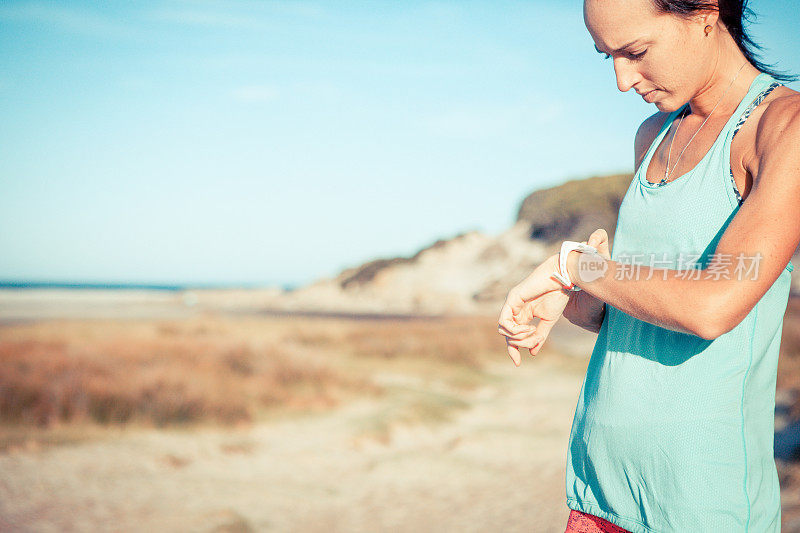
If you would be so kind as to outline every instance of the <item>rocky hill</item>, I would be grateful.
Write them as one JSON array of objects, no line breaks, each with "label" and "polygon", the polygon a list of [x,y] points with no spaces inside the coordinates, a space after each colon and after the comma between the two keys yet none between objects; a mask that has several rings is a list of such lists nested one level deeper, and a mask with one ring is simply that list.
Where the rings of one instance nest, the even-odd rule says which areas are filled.
[{"label": "rocky hill", "polygon": [[561,185],[532,192],[522,202],[518,211],[517,220],[527,222],[530,230],[530,238],[537,239],[549,244],[566,240],[584,241],[596,228],[605,228],[612,242],[619,208],[623,197],[632,179],[633,174],[621,174],[601,177],[594,177],[569,181]]},{"label": "rocky hill", "polygon": [[[532,192],[519,205],[516,224],[499,235],[488,235],[478,231],[468,231],[427,245],[410,257],[379,258],[344,270],[334,277],[320,279],[308,285],[287,291],[265,291],[258,297],[250,296],[252,305],[281,310],[325,312],[427,314],[463,314],[496,312],[510,289],[533,270],[548,255],[556,252],[563,239],[584,240],[598,227],[604,227],[612,237],[616,222],[616,211],[633,175],[613,175],[570,181],[562,185]],[[241,306],[242,300],[231,295],[204,291],[196,296],[198,303],[220,307],[230,297],[231,305]]]},{"label": "rocky hill", "polygon": [[[555,253],[564,239],[583,241],[597,228],[605,228],[612,242],[619,208],[633,174],[617,174],[569,181],[561,185],[534,191],[524,198],[519,205],[516,223],[506,231],[494,236],[477,231],[468,231],[427,245],[410,257],[379,258],[344,270],[332,278],[324,278],[293,290],[247,291],[248,307],[290,311],[398,314],[465,314],[497,312],[509,289],[525,277],[549,254]],[[219,308],[229,302],[231,307],[242,307],[243,297],[224,292],[203,291],[194,296],[198,303]],[[795,287],[800,290],[799,276],[795,275]],[[800,265],[797,255],[794,265]]]},{"label": "rocky hill", "polygon": [[490,236],[478,231],[463,233],[446,240],[440,240],[422,249],[413,256],[378,259],[343,271],[334,278],[326,278],[286,293],[282,300],[282,309],[329,311],[343,310],[372,313],[468,314],[496,307],[498,298],[502,301],[508,289],[523,278],[545,258],[549,249],[540,241],[529,238],[529,225],[522,222],[498,236]]}]

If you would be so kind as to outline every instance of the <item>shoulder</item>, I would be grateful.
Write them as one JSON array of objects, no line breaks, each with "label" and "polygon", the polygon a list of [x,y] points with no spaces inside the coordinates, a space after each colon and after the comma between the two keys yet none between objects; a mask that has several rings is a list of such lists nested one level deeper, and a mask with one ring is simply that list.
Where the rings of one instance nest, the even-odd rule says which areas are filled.
[{"label": "shoulder", "polygon": [[800,146],[800,93],[786,87],[781,87],[781,92],[767,102],[763,113],[758,121],[755,136],[755,155],[759,165],[769,159],[784,159],[793,155],[795,160],[800,160],[800,154],[797,150],[797,146]]},{"label": "shoulder", "polygon": [[[781,87],[781,92],[772,99],[768,101],[763,113],[758,122],[756,133],[757,149],[759,142],[774,140],[785,133],[791,133],[800,127],[800,93],[786,87]],[[768,148],[768,146],[761,146],[761,148]]]},{"label": "shoulder", "polygon": [[669,113],[658,111],[644,120],[637,130],[634,141],[635,163],[634,170],[638,169],[639,165],[648,149],[657,136]]}]

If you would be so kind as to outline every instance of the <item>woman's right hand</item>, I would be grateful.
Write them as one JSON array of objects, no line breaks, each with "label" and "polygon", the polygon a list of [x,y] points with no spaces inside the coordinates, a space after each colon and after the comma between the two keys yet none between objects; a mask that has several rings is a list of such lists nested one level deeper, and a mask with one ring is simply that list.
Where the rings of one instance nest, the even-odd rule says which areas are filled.
[{"label": "woman's right hand", "polygon": [[[582,290],[571,294],[568,302],[563,312],[563,316],[572,323],[579,326],[592,331],[598,332],[602,323],[605,302],[602,301]],[[599,254],[607,260],[611,259],[607,232],[601,228],[593,232],[590,236],[588,240],[583,242],[597,249]]]}]

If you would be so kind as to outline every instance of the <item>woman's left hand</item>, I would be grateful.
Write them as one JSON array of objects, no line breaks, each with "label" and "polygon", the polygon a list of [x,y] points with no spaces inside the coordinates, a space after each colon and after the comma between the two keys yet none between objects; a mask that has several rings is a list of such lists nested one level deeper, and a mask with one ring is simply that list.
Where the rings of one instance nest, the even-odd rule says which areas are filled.
[{"label": "woman's left hand", "polygon": [[[528,349],[533,357],[538,353],[553,326],[560,317],[570,298],[570,293],[550,275],[558,269],[559,254],[555,254],[544,261],[525,279],[509,291],[507,298],[501,310],[499,321],[499,333],[506,337],[508,353],[517,367],[521,364],[520,348]],[[537,325],[530,324],[535,317],[540,319]]]}]

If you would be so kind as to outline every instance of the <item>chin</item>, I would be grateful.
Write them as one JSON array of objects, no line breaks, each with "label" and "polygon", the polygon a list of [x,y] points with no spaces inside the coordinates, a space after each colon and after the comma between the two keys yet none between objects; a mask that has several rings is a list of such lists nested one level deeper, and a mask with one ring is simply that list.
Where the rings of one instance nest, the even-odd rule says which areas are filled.
[{"label": "chin", "polygon": [[660,112],[670,113],[679,109],[681,106],[675,106],[668,102],[662,101],[664,100],[660,100],[653,103],[657,108]]},{"label": "chin", "polygon": [[652,103],[657,107],[660,112],[670,113],[676,111],[682,107],[684,103],[679,101],[677,104],[671,96],[668,96]]}]

